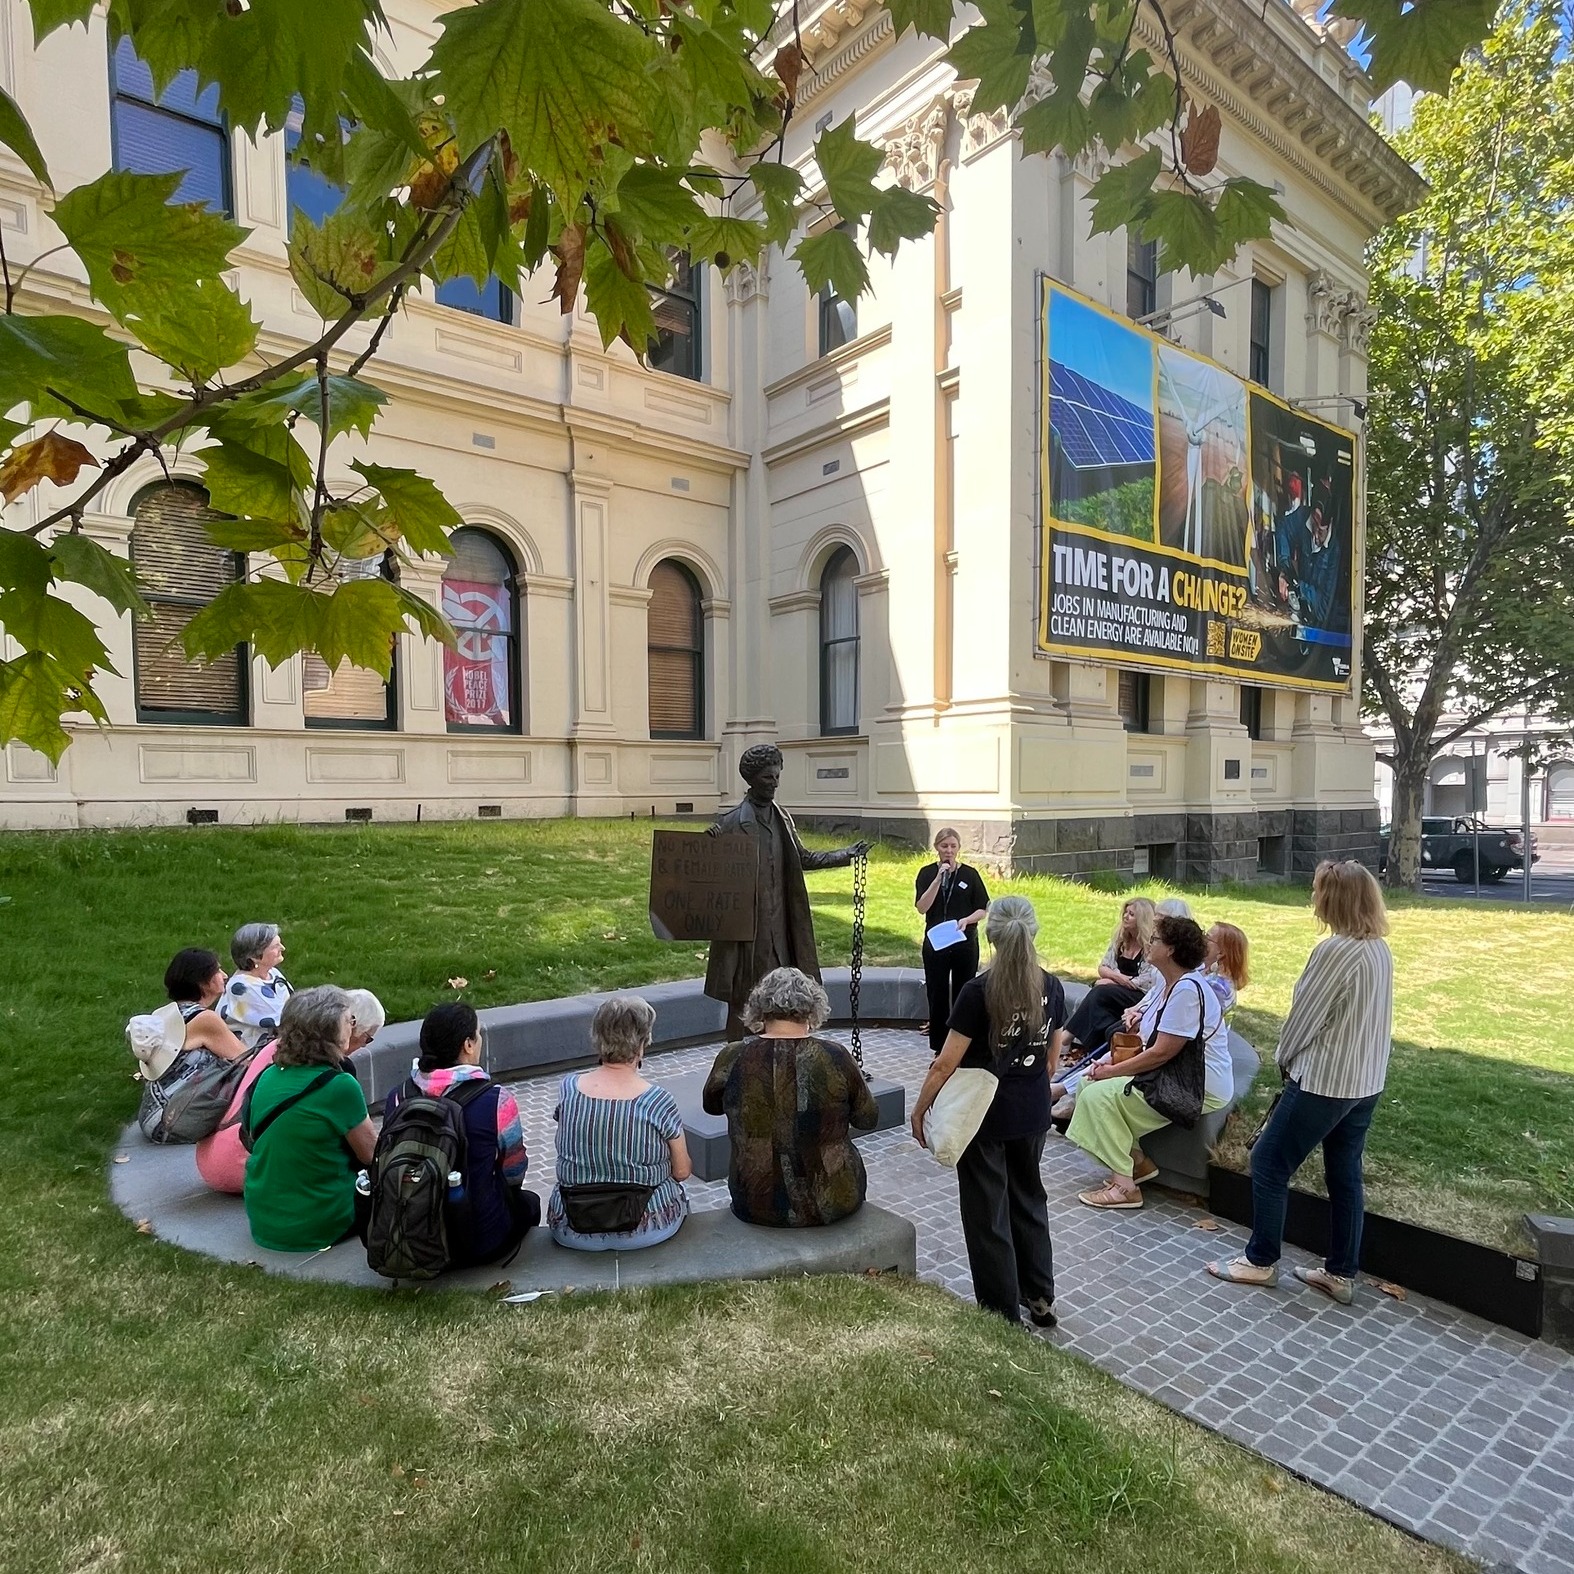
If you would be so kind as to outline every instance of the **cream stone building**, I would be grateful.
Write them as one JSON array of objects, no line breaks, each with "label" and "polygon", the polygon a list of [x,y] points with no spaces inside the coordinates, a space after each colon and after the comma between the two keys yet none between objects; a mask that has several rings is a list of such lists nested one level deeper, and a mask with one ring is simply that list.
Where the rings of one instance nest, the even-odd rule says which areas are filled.
[{"label": "cream stone building", "polygon": [[[392,396],[372,441],[335,447],[337,475],[356,457],[417,466],[439,484],[467,521],[452,561],[430,560],[411,584],[462,625],[460,651],[402,636],[392,684],[305,658],[274,668],[242,651],[228,667],[190,668],[168,651],[169,632],[238,570],[201,540],[198,465],[137,465],[102,494],[87,529],[150,577],[159,619],[134,629],[87,596],[121,674],[102,681],[110,727],[79,726],[59,768],[18,745],[5,750],[0,825],[34,827],[236,821],[710,813],[737,796],[736,758],[751,743],[774,740],[787,756],[782,795],[803,821],[925,841],[939,823],[962,825],[971,848],[999,863],[1063,873],[1138,868],[1195,880],[1302,871],[1327,851],[1376,856],[1373,760],[1354,699],[1037,657],[1040,277],[1049,275],[1134,318],[1175,308],[1171,337],[1334,417],[1365,387],[1364,243],[1415,195],[1415,176],[1367,124],[1371,85],[1337,40],[1279,0],[1175,0],[1187,91],[1223,115],[1221,171],[1277,186],[1290,221],[1214,279],[1156,278],[1152,253],[1120,235],[1089,238],[1090,161],[1023,155],[1003,115],[979,116],[932,42],[895,37],[888,12],[868,0],[832,0],[799,9],[810,56],[786,153],[808,171],[815,128],[848,116],[887,150],[887,176],[935,197],[943,211],[935,236],[873,263],[874,292],[856,305],[812,295],[789,262],[694,277],[657,302],[665,336],[649,370],[618,346],[606,354],[586,313],[560,318],[538,279],[520,300],[464,286],[412,300],[367,374]],[[62,191],[109,168],[189,168],[187,192],[224,207],[252,232],[236,258],[271,360],[316,337],[316,320],[290,279],[284,257],[291,206],[315,212],[332,197],[312,176],[286,171],[285,139],[232,136],[189,87],[155,101],[138,61],[110,52],[103,23],[56,33],[35,52],[24,0],[0,3],[0,76],[31,118]],[[13,260],[54,245],[47,204],[13,158],[0,151],[0,219]],[[424,57],[440,7],[395,0],[387,66],[409,67]],[[57,256],[29,275],[26,309],[87,297]],[[45,486],[6,512],[19,525],[59,502]],[[1208,289],[1226,316],[1185,304]]]}]

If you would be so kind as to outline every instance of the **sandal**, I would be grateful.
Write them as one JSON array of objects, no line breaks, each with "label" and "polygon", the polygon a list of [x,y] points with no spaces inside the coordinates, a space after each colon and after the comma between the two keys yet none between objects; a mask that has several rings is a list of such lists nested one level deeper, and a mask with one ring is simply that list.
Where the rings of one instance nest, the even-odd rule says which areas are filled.
[{"label": "sandal", "polygon": [[1112,1184],[1096,1190],[1078,1193],[1078,1200],[1089,1207],[1106,1210],[1139,1210],[1144,1206],[1140,1192],[1132,1197]]},{"label": "sandal", "polygon": [[1244,1256],[1239,1256],[1226,1262],[1209,1262],[1206,1266],[1208,1273],[1214,1277],[1227,1282],[1255,1287],[1271,1288],[1278,1286],[1278,1265],[1260,1266],[1252,1263]]}]

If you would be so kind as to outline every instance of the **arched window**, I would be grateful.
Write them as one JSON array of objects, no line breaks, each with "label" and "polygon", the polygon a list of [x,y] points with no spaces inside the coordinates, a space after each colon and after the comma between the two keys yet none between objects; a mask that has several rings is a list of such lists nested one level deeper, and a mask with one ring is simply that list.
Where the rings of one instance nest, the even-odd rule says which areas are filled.
[{"label": "arched window", "polygon": [[648,607],[648,640],[649,732],[651,738],[698,739],[704,734],[703,661],[703,620],[700,589],[691,571],[673,560],[664,560],[656,566],[650,578],[651,597]]},{"label": "arched window", "polygon": [[244,725],[247,719],[246,651],[244,646],[208,665],[189,662],[179,643],[179,635],[191,618],[244,573],[244,558],[210,543],[204,522],[224,517],[209,507],[206,491],[195,485],[177,483],[152,486],[139,495],[133,507],[130,556],[153,616],[133,623],[133,649],[137,711],[140,720],[182,723]]},{"label": "arched window", "polygon": [[521,731],[520,601],[512,558],[502,543],[488,532],[469,526],[455,530],[449,539],[453,555],[442,581],[442,611],[458,633],[457,648],[444,650],[445,717],[450,730]]},{"label": "arched window", "polygon": [[1550,820],[1574,820],[1574,762],[1559,761],[1551,764],[1547,774],[1547,797],[1545,817]]},{"label": "arched window", "polygon": [[842,546],[831,556],[821,575],[820,598],[820,714],[822,735],[856,733],[858,726],[859,704],[859,632],[858,628],[857,563],[851,549]]},{"label": "arched window", "polygon": [[[395,686],[373,670],[343,661],[332,671],[318,654],[308,652],[303,656],[302,677],[305,722],[308,727],[351,729],[391,729],[396,725]],[[335,571],[341,581],[377,579],[386,573],[382,554],[356,560],[340,559]]]}]

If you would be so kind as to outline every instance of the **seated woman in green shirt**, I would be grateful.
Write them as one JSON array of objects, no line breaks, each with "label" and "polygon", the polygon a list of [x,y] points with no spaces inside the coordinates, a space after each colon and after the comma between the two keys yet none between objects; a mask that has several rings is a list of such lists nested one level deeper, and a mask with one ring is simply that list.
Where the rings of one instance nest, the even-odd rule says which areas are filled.
[{"label": "seated woman in green shirt", "polygon": [[355,1175],[370,1162],[377,1137],[359,1083],[346,1064],[353,1025],[349,996],[337,986],[323,985],[291,995],[281,1013],[274,1059],[253,1084],[243,1125],[251,1140],[244,1185],[244,1200],[251,1232],[258,1247],[288,1252],[312,1251],[328,1247],[352,1233],[355,1213]]}]

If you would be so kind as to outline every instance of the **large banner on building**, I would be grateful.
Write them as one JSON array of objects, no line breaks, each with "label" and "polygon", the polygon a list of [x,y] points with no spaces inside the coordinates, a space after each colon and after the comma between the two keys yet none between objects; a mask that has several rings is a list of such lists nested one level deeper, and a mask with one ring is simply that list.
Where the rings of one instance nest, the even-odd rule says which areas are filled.
[{"label": "large banner on building", "polygon": [[1355,462],[1354,434],[1304,414],[1226,370],[1045,281],[1042,315],[1041,590],[1038,649],[1045,654],[1308,689],[1348,690],[1352,672]]}]

